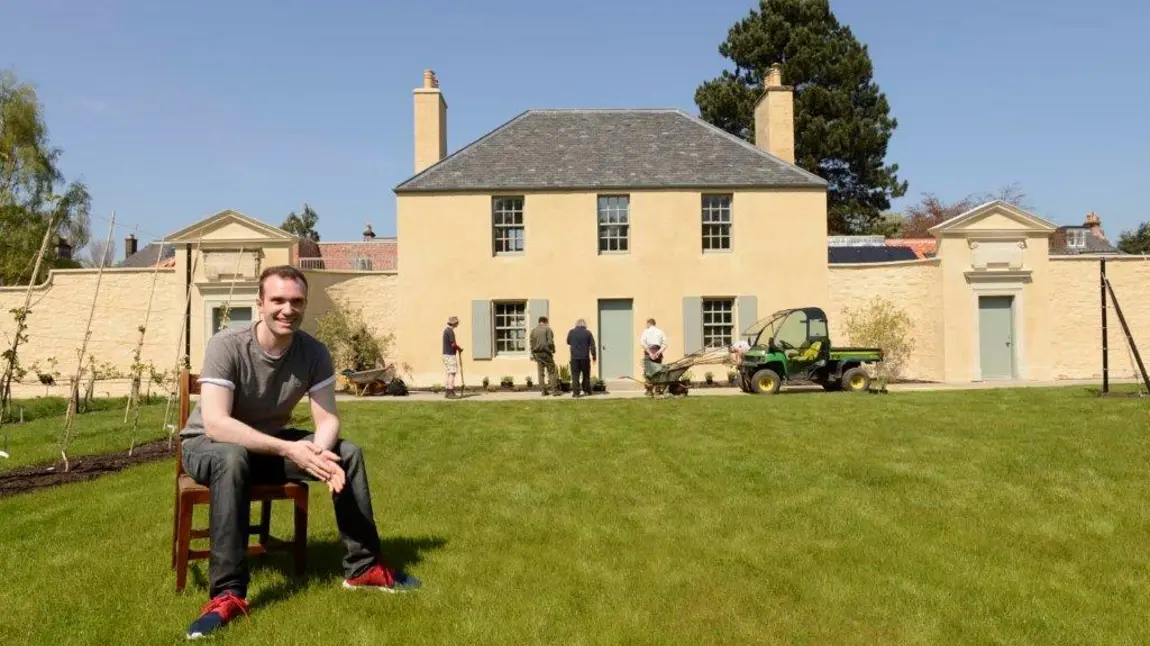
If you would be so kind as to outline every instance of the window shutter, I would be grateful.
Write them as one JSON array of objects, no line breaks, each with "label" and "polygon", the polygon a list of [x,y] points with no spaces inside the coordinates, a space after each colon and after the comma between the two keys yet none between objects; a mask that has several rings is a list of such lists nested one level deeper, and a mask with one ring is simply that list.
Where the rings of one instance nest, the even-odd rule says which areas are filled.
[{"label": "window shutter", "polygon": [[757,311],[757,296],[751,295],[746,295],[737,297],[737,304],[738,328],[736,336],[741,336],[743,331],[752,325],[758,320]]},{"label": "window shutter", "polygon": [[491,326],[492,322],[491,307],[490,301],[484,300],[472,300],[472,337],[471,350],[473,359],[492,359],[492,350],[493,338]]},{"label": "window shutter", "polygon": [[683,342],[682,351],[683,355],[702,349],[703,341],[702,314],[702,297],[697,297],[688,296],[683,298]]},{"label": "window shutter", "polygon": [[533,329],[536,325],[540,316],[549,317],[549,303],[548,299],[532,299],[528,301],[528,330]]}]

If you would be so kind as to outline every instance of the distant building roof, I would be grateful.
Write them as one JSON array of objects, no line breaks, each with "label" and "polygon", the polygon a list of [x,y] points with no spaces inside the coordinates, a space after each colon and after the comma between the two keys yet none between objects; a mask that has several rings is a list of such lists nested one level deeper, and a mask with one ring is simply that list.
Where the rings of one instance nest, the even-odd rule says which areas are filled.
[{"label": "distant building roof", "polygon": [[162,266],[170,266],[174,261],[175,247],[172,245],[164,245],[162,251],[159,243],[150,243],[122,261],[118,266],[126,268],[143,268],[154,267],[158,262]]},{"label": "distant building roof", "polygon": [[1122,253],[1104,237],[1097,235],[1087,226],[1060,226],[1051,236],[1049,246],[1049,253],[1053,255],[1116,254]]},{"label": "distant building roof", "polygon": [[899,246],[909,248],[921,259],[934,257],[937,253],[938,240],[932,238],[894,238],[885,240],[885,244],[889,246]]},{"label": "distant building roof", "polygon": [[783,186],[825,188],[828,182],[680,109],[628,109],[576,110],[529,110],[398,185],[395,193],[440,191],[592,189],[779,187]]}]

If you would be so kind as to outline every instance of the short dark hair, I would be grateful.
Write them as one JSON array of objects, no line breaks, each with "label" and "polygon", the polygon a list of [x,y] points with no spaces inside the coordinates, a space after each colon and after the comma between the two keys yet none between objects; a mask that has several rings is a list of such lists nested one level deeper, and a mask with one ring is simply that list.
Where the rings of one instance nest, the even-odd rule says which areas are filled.
[{"label": "short dark hair", "polygon": [[301,270],[291,265],[270,266],[262,271],[259,280],[258,297],[262,299],[264,294],[264,283],[268,277],[275,276],[285,279],[295,280],[303,285],[306,293],[309,287],[307,279]]},{"label": "short dark hair", "polygon": [[547,323],[549,319],[545,316],[541,316],[537,319],[539,323]]},{"label": "short dark hair", "polygon": [[656,323],[655,319],[653,318],[648,318],[647,321],[647,323],[651,325],[655,325]]}]

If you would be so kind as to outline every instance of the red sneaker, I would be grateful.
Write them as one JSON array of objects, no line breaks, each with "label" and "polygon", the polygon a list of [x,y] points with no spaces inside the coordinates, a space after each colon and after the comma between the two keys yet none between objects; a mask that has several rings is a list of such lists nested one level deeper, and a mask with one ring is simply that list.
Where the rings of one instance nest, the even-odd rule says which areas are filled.
[{"label": "red sneaker", "polygon": [[377,563],[373,565],[361,576],[343,580],[343,587],[348,589],[371,588],[393,593],[410,591],[421,587],[421,582],[415,577],[404,573],[396,574],[391,570]]},{"label": "red sneaker", "polygon": [[227,591],[210,600],[201,611],[201,616],[192,623],[187,632],[187,639],[196,639],[207,636],[241,614],[248,616],[248,605],[246,601],[232,592]]}]

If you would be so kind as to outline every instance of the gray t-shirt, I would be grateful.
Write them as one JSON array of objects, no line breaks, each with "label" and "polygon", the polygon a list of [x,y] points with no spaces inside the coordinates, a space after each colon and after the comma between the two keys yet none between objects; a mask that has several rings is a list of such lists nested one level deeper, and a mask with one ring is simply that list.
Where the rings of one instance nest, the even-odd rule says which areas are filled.
[{"label": "gray t-shirt", "polygon": [[[297,330],[288,349],[280,357],[272,357],[263,350],[256,339],[255,326],[263,323],[257,320],[253,325],[222,330],[209,340],[205,353],[203,367],[198,380],[200,384],[211,383],[232,389],[234,393],[232,417],[263,433],[274,434],[288,426],[293,409],[305,394],[321,389],[334,382],[336,377],[329,351],[322,343],[306,333]],[[185,437],[204,434],[201,410],[198,403],[180,434]]]}]

